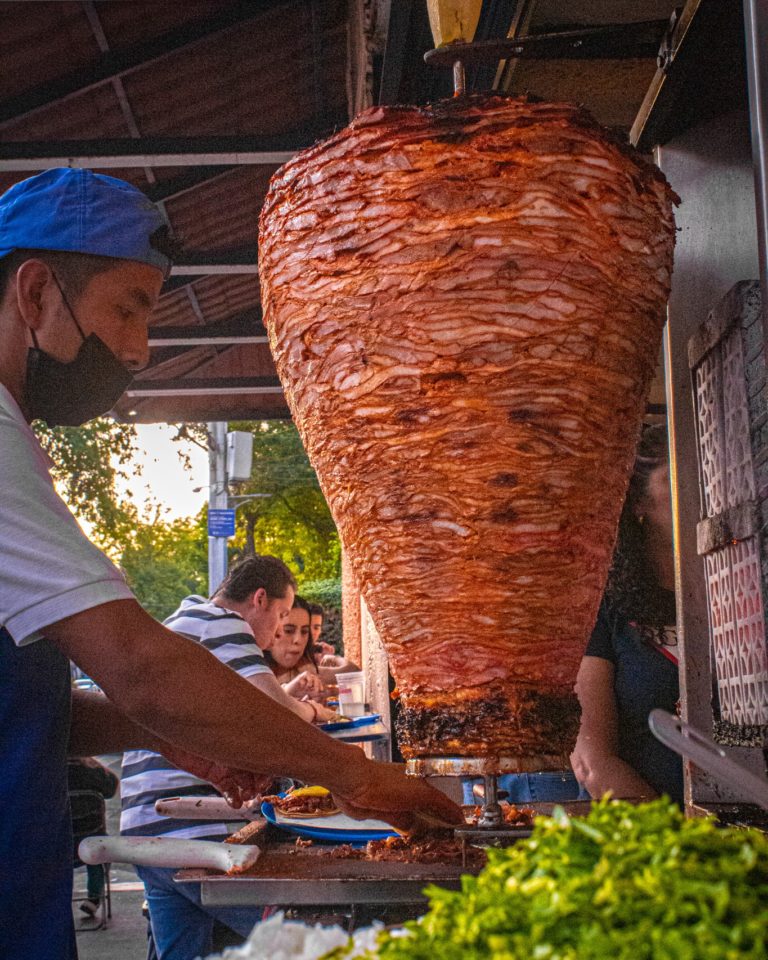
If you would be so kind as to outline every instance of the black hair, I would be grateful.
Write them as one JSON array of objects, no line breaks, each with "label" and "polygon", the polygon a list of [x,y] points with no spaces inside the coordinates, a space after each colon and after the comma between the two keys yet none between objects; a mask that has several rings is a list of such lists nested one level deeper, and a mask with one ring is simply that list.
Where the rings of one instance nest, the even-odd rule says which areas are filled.
[{"label": "black hair", "polygon": [[323,607],[321,604],[314,602],[309,602],[309,608],[310,616],[314,616],[318,615],[324,618],[325,612]]},{"label": "black hair", "polygon": [[[80,297],[92,279],[99,274],[113,268],[120,262],[120,258],[78,252],[41,249],[17,249],[0,259],[0,301],[5,295],[9,285],[21,265],[28,260],[35,259],[46,263],[54,271],[69,295],[75,300]],[[183,245],[171,234],[167,225],[163,224],[149,236],[149,245],[173,262],[183,255]]]},{"label": "black hair", "polygon": [[115,258],[103,256],[70,252],[32,249],[17,249],[0,259],[0,300],[4,298],[11,282],[24,262],[34,259],[46,263],[56,275],[74,300],[80,297],[91,280],[97,275],[114,268],[117,262]]},{"label": "black hair", "polygon": [[[301,655],[294,666],[294,669],[304,662],[315,672],[317,672],[317,668],[309,648],[312,641],[310,633]],[[311,620],[311,604],[302,597],[296,594],[292,605],[292,609],[302,609],[306,611]],[[268,649],[262,652],[267,664],[273,672],[278,673],[283,669],[274,658],[270,650]]]},{"label": "black hair", "polygon": [[312,611],[311,609],[312,605],[300,595],[296,594],[293,603],[292,608],[299,608],[303,609],[311,616]]},{"label": "black hair", "polygon": [[272,599],[285,597],[288,587],[296,589],[296,581],[288,567],[278,557],[255,555],[239,560],[230,570],[214,595],[238,602],[243,602],[260,589],[264,589],[268,597]]},{"label": "black hair", "polygon": [[642,502],[647,493],[649,478],[654,471],[668,462],[668,437],[665,423],[644,426],[637,450],[634,468],[619,522],[617,542],[605,590],[604,601],[609,615],[622,617],[637,624],[642,633],[655,642],[664,642],[664,628],[676,621],[674,594],[660,585],[648,556],[646,540],[646,530],[638,514]]}]

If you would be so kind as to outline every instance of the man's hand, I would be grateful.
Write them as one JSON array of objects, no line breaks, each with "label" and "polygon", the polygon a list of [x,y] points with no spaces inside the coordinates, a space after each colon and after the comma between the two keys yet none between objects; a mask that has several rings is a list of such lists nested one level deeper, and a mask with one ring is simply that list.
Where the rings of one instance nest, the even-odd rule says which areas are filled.
[{"label": "man's hand", "polygon": [[351,663],[344,657],[333,653],[328,655],[323,656],[320,662],[319,667],[337,670],[342,670]]},{"label": "man's hand", "polygon": [[369,762],[363,768],[366,775],[357,787],[343,794],[332,789],[332,795],[343,812],[356,819],[382,819],[390,823],[398,830],[408,833],[421,831],[425,826],[459,826],[465,823],[461,809],[444,794],[429,785],[422,778],[405,776],[405,766],[397,764]]},{"label": "man's hand", "polygon": [[307,697],[311,699],[320,699],[323,694],[323,685],[319,676],[315,673],[311,671],[305,671],[283,686],[286,692],[297,699],[301,699]]},{"label": "man's hand", "polygon": [[267,790],[274,779],[272,775],[263,775],[244,770],[233,769],[190,753],[169,744],[163,744],[162,754],[176,766],[212,784],[225,798],[232,807],[237,808],[259,797]]},{"label": "man's hand", "polygon": [[338,720],[338,713],[330,708],[326,707],[320,703],[316,703],[314,704],[317,715],[317,723],[323,723],[332,722]]}]

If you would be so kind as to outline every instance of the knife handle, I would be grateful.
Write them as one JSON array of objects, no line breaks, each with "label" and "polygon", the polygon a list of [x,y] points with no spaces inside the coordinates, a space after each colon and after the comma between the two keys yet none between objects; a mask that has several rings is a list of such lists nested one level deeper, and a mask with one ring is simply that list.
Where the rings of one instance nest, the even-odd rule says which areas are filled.
[{"label": "knife handle", "polygon": [[79,857],[86,864],[119,862],[176,869],[189,868],[208,868],[227,871],[235,867],[243,869],[255,862],[260,853],[260,847],[252,845],[233,845],[211,841],[157,837],[123,837],[101,836],[84,838],[79,847]]}]

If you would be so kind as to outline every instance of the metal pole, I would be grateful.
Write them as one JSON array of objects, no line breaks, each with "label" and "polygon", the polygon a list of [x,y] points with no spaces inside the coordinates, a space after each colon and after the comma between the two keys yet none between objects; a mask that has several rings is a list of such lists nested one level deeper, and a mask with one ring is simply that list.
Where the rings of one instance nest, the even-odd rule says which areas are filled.
[{"label": "metal pole", "polygon": [[764,340],[768,350],[768,256],[768,48],[768,0],[744,0],[745,35],[753,166],[754,166],[760,276],[763,304],[763,318]]},{"label": "metal pole", "polygon": [[[228,503],[226,468],[226,422],[218,421],[208,423],[209,449],[209,509],[227,509]],[[209,596],[213,594],[225,577],[227,570],[227,537],[208,537],[208,582]]]}]

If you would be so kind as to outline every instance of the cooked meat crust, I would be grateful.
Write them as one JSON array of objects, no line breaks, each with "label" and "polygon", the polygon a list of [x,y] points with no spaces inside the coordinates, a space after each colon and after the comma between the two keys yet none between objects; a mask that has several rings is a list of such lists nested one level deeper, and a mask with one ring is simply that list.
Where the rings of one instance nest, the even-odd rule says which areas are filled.
[{"label": "cooked meat crust", "polygon": [[573,105],[494,97],[459,98],[424,108],[371,108],[333,138],[300,154],[277,172],[262,211],[259,260],[265,323],[288,402],[338,526],[344,547],[388,653],[403,701],[400,742],[404,755],[557,755],[556,767],[572,748],[579,720],[573,685],[603,590],[646,397],[658,354],[672,267],[674,195],[661,174]]},{"label": "cooked meat crust", "polygon": [[[430,864],[435,863],[445,864],[462,862],[462,842],[451,835],[444,836],[438,835],[422,837],[412,840],[402,837],[392,837],[382,840],[370,841],[363,847],[354,847],[348,844],[342,844],[329,851],[329,856],[335,859],[354,859],[370,861]],[[481,866],[485,864],[486,854],[482,849],[466,844],[466,864]]]}]

